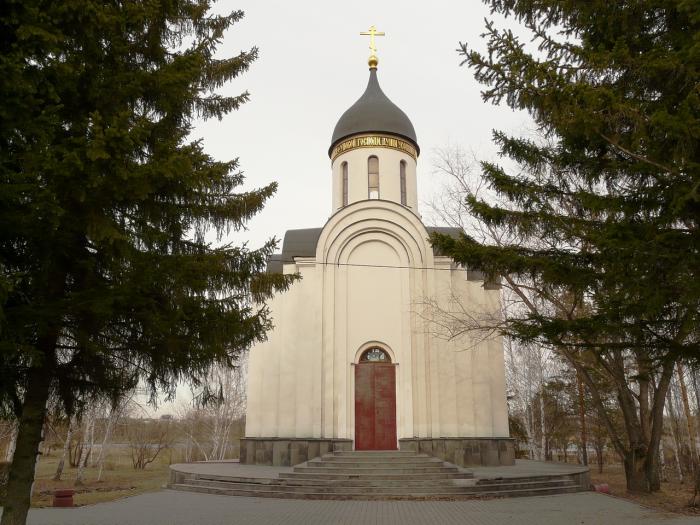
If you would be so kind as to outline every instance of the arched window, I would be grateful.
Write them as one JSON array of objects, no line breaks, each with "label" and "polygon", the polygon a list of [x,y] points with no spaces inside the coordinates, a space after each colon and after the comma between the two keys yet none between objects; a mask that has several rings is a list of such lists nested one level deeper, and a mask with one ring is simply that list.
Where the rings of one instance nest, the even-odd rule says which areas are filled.
[{"label": "arched window", "polygon": [[406,178],[406,162],[402,160],[400,163],[400,192],[401,204],[405,206],[407,205],[407,201]]},{"label": "arched window", "polygon": [[372,362],[387,363],[391,363],[391,359],[388,354],[382,349],[378,347],[373,347],[364,351],[359,360],[361,362]]},{"label": "arched window", "polygon": [[377,156],[370,156],[368,159],[368,199],[379,199],[380,194],[379,191],[379,162]]},{"label": "arched window", "polygon": [[342,205],[347,207],[348,203],[348,162],[343,162],[341,166],[342,176]]}]

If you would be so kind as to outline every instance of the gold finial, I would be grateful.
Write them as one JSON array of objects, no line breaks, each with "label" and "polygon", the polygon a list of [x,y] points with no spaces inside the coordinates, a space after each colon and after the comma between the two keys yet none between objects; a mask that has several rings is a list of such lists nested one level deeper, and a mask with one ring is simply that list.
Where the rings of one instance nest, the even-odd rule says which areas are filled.
[{"label": "gold finial", "polygon": [[378,58],[376,55],[375,36],[385,36],[385,32],[378,32],[373,24],[367,32],[361,32],[360,34],[363,36],[370,36],[370,44],[369,49],[371,50],[371,54],[369,58],[368,63],[371,69],[376,69],[378,64]]}]

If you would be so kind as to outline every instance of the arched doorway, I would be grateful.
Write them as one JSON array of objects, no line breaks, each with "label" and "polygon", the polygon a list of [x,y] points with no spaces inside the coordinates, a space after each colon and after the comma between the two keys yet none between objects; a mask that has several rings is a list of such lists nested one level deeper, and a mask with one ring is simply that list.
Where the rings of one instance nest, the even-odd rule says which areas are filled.
[{"label": "arched doorway", "polygon": [[397,446],[396,425],[396,378],[395,367],[386,351],[378,347],[371,347],[364,351],[355,367],[355,450],[395,450]]}]

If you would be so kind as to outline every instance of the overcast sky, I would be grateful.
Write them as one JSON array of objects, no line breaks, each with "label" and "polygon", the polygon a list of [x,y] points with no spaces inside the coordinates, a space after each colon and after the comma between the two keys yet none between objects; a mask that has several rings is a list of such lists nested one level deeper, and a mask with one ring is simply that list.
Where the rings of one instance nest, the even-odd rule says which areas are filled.
[{"label": "overcast sky", "polygon": [[228,32],[220,51],[226,57],[257,45],[260,55],[249,71],[224,88],[226,93],[235,94],[248,90],[252,100],[220,121],[212,120],[198,124],[194,135],[203,138],[206,150],[220,160],[238,157],[247,179],[247,188],[278,181],[278,193],[249,227],[244,237],[257,246],[272,235],[281,239],[286,229],[323,226],[331,211],[331,174],[328,153],[332,131],[341,114],[363,93],[368,79],[369,38],[358,34],[373,24],[387,36],[377,38],[380,84],[388,97],[408,114],[416,130],[421,151],[418,166],[419,200],[426,201],[437,187],[433,167],[435,149],[451,143],[476,152],[481,157],[494,157],[491,129],[519,130],[527,125],[527,116],[484,103],[470,69],[459,65],[461,59],[456,50],[460,41],[482,48],[481,34],[489,10],[478,0],[420,2],[416,1],[331,1],[225,0],[216,5],[219,12],[242,8],[246,16]]},{"label": "overcast sky", "polygon": [[[198,123],[193,135],[204,139],[205,149],[219,161],[239,157],[248,189],[277,181],[280,188],[261,214],[249,223],[247,231],[232,238],[248,240],[251,246],[258,246],[273,235],[281,240],[287,229],[323,226],[331,212],[331,176],[328,152],[332,131],[341,114],[358,99],[365,89],[368,77],[369,38],[358,34],[373,25],[387,36],[377,38],[380,83],[385,94],[409,116],[415,127],[421,152],[418,162],[419,203],[427,202],[443,183],[433,171],[435,149],[452,144],[474,152],[482,159],[492,159],[496,155],[490,137],[493,128],[519,133],[529,127],[529,117],[504,107],[495,107],[480,100],[480,87],[467,67],[460,67],[461,58],[456,51],[461,41],[482,50],[486,46],[480,37],[489,10],[479,0],[386,1],[354,0],[350,2],[262,0],[222,0],[216,6],[217,13],[241,8],[246,16],[228,32],[221,47],[221,56],[233,56],[256,45],[260,53],[250,70],[221,90],[229,95],[249,91],[252,100],[223,119]],[[426,217],[426,208],[423,204],[420,211]]]}]

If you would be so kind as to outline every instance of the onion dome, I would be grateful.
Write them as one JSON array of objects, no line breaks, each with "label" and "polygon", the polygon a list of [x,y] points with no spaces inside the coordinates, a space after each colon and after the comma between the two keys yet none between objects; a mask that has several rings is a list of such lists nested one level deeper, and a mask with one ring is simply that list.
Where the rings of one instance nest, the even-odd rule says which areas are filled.
[{"label": "onion dome", "polygon": [[376,67],[370,67],[370,75],[368,84],[364,93],[340,118],[335,127],[332,137],[329,156],[337,144],[350,136],[369,133],[377,133],[393,135],[411,142],[418,152],[417,138],[414,127],[407,115],[386,96],[379,85]]}]

